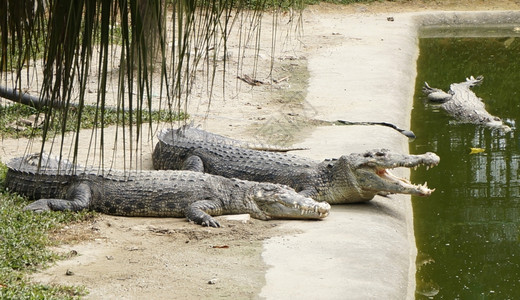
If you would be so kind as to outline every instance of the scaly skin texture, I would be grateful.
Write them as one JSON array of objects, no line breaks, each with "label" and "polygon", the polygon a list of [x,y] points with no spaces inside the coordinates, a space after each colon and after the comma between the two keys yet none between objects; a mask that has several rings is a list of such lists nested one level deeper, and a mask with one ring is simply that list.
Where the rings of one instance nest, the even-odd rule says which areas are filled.
[{"label": "scaly skin texture", "polygon": [[403,155],[384,150],[374,150],[363,153],[342,156],[338,159],[326,160],[320,163],[309,159],[289,154],[254,150],[241,148],[225,143],[216,143],[211,139],[197,139],[192,135],[184,135],[190,128],[183,128],[176,130],[164,130],[158,135],[159,141],[153,153],[154,169],[161,169],[190,170],[218,175],[230,178],[238,178],[246,180],[284,184],[292,187],[301,194],[319,201],[325,201],[332,204],[360,202],[371,200],[376,194],[388,195],[394,193],[411,194],[425,196],[430,195],[433,190],[428,189],[425,185],[412,185],[407,180],[393,176],[388,169],[403,167],[411,168],[422,165],[433,166],[438,164],[440,158],[432,152],[421,155]]},{"label": "scaly skin texture", "polygon": [[225,137],[221,135],[215,134],[199,129],[191,124],[178,128],[183,133],[179,132],[187,139],[196,140],[202,140],[213,143],[223,145],[225,144],[234,147],[255,150],[275,152],[285,152],[299,150],[306,150],[306,148],[292,147],[284,147],[273,145],[259,143],[255,143],[233,139]]},{"label": "scaly skin texture", "polygon": [[28,156],[11,160],[8,164],[8,170],[6,178],[6,188],[36,200],[25,208],[37,212],[52,210],[76,210],[89,209],[112,215],[154,217],[185,217],[189,220],[205,226],[220,227],[220,225],[212,216],[227,214],[239,214],[248,213],[254,218],[263,220],[276,219],[320,219],[328,215],[331,206],[327,203],[321,203],[297,193],[292,189],[286,186],[268,183],[259,183],[188,171],[137,171],[127,172],[112,170],[101,175],[96,170],[74,165],[65,160],[59,161],[46,155],[42,156],[41,169],[37,169],[40,161],[38,153]]},{"label": "scaly skin texture", "polygon": [[504,124],[500,118],[492,115],[486,110],[481,98],[477,97],[471,89],[471,87],[481,84],[484,76],[479,76],[475,78],[472,76],[460,83],[454,83],[450,85],[450,89],[447,93],[439,89],[430,87],[426,81],[422,91],[427,95],[429,101],[441,103],[441,107],[458,121],[464,123],[468,123],[481,125],[507,132],[511,131],[510,127]]}]

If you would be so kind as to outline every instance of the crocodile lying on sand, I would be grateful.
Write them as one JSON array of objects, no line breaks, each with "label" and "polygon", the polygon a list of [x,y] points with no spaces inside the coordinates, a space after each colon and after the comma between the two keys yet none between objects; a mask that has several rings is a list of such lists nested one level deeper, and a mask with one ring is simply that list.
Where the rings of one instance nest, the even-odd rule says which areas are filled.
[{"label": "crocodile lying on sand", "polygon": [[371,200],[376,194],[385,195],[397,193],[427,196],[434,192],[425,185],[413,185],[407,180],[392,175],[389,169],[400,167],[414,168],[421,165],[434,166],[439,163],[439,157],[433,153],[428,153],[421,155],[405,155],[394,153],[388,150],[376,150],[342,156],[338,159],[332,159],[321,162],[289,154],[255,150],[242,148],[225,143],[216,143],[209,139],[196,139],[194,135],[185,134],[193,129],[188,125],[177,129],[171,129],[163,130],[158,136],[159,141],[156,146],[153,153],[153,163],[155,169],[162,169],[189,170],[209,173],[222,176],[247,180],[285,184],[292,187],[301,194],[319,201],[325,201],[332,204],[360,202]]},{"label": "crocodile lying on sand", "polygon": [[427,95],[427,98],[431,101],[441,103],[441,107],[448,113],[459,121],[465,123],[480,124],[495,129],[499,129],[505,132],[509,132],[511,128],[503,123],[499,117],[494,116],[487,112],[481,98],[477,97],[473,91],[470,88],[481,83],[483,79],[483,76],[479,76],[475,79],[472,75],[463,82],[450,84],[450,89],[447,93],[439,89],[430,87],[426,81],[422,91]]},{"label": "crocodile lying on sand", "polygon": [[44,154],[41,160],[41,167],[37,168],[40,158],[39,153],[13,159],[7,164],[6,187],[10,190],[24,195],[36,201],[28,205],[25,209],[38,212],[52,210],[76,210],[89,209],[112,215],[154,217],[185,217],[189,220],[204,226],[220,227],[219,223],[212,216],[227,214],[243,214],[248,213],[254,218],[263,220],[274,219],[320,219],[328,215],[331,206],[327,203],[321,203],[297,193],[291,188],[279,184],[253,182],[187,171],[139,171],[127,172],[112,170],[101,175],[97,170],[76,165],[64,160],[59,161]]}]

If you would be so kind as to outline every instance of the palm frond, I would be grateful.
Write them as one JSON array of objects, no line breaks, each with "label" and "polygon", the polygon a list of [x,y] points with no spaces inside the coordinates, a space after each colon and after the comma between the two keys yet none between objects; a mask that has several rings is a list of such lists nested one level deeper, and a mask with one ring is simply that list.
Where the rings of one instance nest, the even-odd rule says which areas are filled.
[{"label": "palm frond", "polygon": [[[90,133],[89,152],[100,158],[97,162],[103,167],[105,152],[105,138],[106,112],[108,108],[114,108],[120,121],[121,135],[117,134],[115,139],[122,139],[124,147],[131,149],[129,157],[125,157],[125,167],[132,168],[137,166],[143,139],[152,137],[156,126],[150,116],[154,110],[168,109],[171,116],[170,123],[175,122],[174,117],[187,112],[190,92],[201,69],[207,77],[210,104],[218,66],[223,67],[226,74],[227,42],[234,27],[240,36],[240,52],[253,45],[257,55],[260,48],[261,21],[266,10],[279,11],[283,8],[291,7],[302,8],[302,0],[283,1],[265,0],[175,0],[168,2],[161,0],[34,0],[27,1],[0,0],[0,10],[8,13],[0,15],[0,84],[15,89],[14,100],[20,100],[28,86],[37,86],[39,99],[46,99],[38,110],[44,119],[42,144],[39,150],[66,157],[70,155],[75,163],[80,148],[85,148],[85,134],[81,129],[81,121],[86,105],[95,105],[96,109],[94,127]],[[57,130],[55,124],[69,124],[68,118],[74,118],[75,130],[73,141],[68,145],[65,138],[68,128],[64,125]],[[76,110],[74,114],[69,113],[73,105]],[[273,22],[279,21],[274,13]],[[92,81],[97,82],[97,86],[93,86]],[[143,123],[148,129],[145,133]]]}]

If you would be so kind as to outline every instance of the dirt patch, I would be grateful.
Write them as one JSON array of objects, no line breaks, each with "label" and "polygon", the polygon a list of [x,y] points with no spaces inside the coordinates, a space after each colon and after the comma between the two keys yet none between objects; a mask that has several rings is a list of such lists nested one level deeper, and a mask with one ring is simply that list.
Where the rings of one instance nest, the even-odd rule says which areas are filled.
[{"label": "dirt patch", "polygon": [[305,101],[309,77],[306,57],[286,57],[279,64],[275,71],[282,76],[276,87],[263,87],[262,95],[256,95],[255,98],[260,96],[262,104],[258,104],[257,109],[260,114],[254,118],[256,122],[250,125],[247,134],[264,143],[285,146],[289,146],[304,139],[315,125],[310,120],[316,115],[316,111]]},{"label": "dirt patch", "polygon": [[219,217],[222,228],[204,228],[179,219],[127,218],[101,215],[93,220],[86,222],[69,225],[53,234],[54,238],[63,241],[87,240],[78,244],[64,245],[54,250],[70,257],[33,276],[33,281],[86,286],[90,291],[89,298],[98,299],[142,298],[147,296],[156,299],[218,298],[222,297],[243,298],[255,298],[265,281],[264,274],[267,267],[258,261],[262,251],[262,241],[268,237],[291,233],[278,230],[278,221],[263,222],[249,219],[247,215],[243,215],[237,220],[228,220],[224,217]]}]

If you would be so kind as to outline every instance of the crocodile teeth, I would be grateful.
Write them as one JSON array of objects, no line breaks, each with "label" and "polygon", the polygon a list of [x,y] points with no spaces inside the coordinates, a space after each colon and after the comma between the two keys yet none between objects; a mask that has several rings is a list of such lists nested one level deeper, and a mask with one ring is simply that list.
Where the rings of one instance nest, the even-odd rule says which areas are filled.
[{"label": "crocodile teeth", "polygon": [[427,182],[424,182],[426,183],[416,185],[417,188],[421,188],[423,189],[430,190],[427,185]]}]

